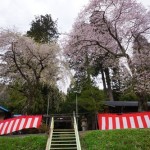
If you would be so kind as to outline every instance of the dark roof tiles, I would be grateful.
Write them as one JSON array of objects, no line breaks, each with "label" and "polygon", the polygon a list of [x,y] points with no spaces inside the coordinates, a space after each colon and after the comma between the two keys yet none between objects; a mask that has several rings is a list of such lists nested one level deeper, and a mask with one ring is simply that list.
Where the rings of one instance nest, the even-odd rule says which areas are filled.
[{"label": "dark roof tiles", "polygon": [[[104,104],[112,107],[121,106],[127,106],[131,107],[132,106],[136,106],[137,108],[138,104],[138,101],[105,101]],[[148,106],[150,106],[150,102],[148,102]]]},{"label": "dark roof tiles", "polygon": [[8,112],[10,111],[5,108],[1,106],[0,107],[0,111],[7,112]]}]

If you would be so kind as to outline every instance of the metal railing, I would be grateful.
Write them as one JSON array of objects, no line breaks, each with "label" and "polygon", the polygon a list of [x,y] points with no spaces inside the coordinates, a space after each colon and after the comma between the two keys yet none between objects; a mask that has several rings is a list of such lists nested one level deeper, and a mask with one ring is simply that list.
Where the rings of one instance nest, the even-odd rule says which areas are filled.
[{"label": "metal railing", "polygon": [[75,114],[73,114],[74,126],[75,134],[76,138],[77,150],[81,150],[80,140],[79,137],[78,128],[76,120]]},{"label": "metal railing", "polygon": [[52,117],[51,120],[51,124],[49,132],[49,134],[47,142],[46,149],[44,150],[50,150],[51,145],[51,141],[54,127],[54,117]]}]

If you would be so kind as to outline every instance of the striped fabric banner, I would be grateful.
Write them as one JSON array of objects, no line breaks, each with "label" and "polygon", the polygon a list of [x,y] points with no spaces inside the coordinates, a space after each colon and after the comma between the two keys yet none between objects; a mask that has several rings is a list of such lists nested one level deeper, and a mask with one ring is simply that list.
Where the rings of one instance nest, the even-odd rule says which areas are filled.
[{"label": "striped fabric banner", "polygon": [[21,116],[17,117],[4,120],[0,121],[0,135],[9,134],[13,132],[18,131],[23,129],[32,128],[39,128],[41,124],[42,118],[42,116],[40,115],[36,116]]},{"label": "striped fabric banner", "polygon": [[150,112],[140,112],[142,113],[138,113],[122,114],[98,114],[98,125],[100,130],[108,130],[119,129],[136,128],[150,128]]}]

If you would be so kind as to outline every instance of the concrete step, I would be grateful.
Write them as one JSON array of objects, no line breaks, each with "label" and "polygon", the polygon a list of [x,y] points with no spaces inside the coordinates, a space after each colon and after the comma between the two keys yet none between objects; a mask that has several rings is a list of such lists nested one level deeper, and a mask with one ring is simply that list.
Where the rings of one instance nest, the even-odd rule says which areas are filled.
[{"label": "concrete step", "polygon": [[53,137],[52,140],[55,139],[75,139],[75,137]]},{"label": "concrete step", "polygon": [[62,148],[50,148],[50,150],[58,150],[56,149],[63,150],[68,150],[66,149],[73,150],[71,149],[77,150],[77,147],[66,147]]},{"label": "concrete step", "polygon": [[57,131],[61,132],[68,131],[74,131],[74,129],[55,129],[53,130],[54,132]]},{"label": "concrete step", "polygon": [[66,145],[64,146],[68,145],[66,146],[77,145],[75,144],[51,144],[51,146],[60,146],[58,147],[62,146]]},{"label": "concrete step", "polygon": [[74,134],[57,134],[55,135],[54,133],[52,137],[72,137],[76,135]]},{"label": "concrete step", "polygon": [[68,133],[76,133],[74,132],[63,132],[65,131],[61,132],[53,131],[53,133],[57,133],[57,134],[61,133],[61,134],[65,133],[63,134]]},{"label": "concrete step", "polygon": [[65,143],[69,142],[70,143],[74,143],[75,142],[76,144],[76,140],[61,140],[57,141],[52,141],[52,143]]}]

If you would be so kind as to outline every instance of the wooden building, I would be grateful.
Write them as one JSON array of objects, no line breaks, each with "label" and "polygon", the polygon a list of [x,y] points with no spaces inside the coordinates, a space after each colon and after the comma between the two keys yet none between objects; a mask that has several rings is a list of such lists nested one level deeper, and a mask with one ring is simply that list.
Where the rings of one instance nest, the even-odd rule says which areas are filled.
[{"label": "wooden building", "polygon": [[[138,101],[105,101],[104,103],[106,107],[106,111],[104,112],[111,113],[127,113],[134,112],[138,112]],[[150,102],[148,102],[148,110],[150,110]]]},{"label": "wooden building", "polygon": [[8,110],[1,106],[0,107],[0,120],[3,120],[11,117],[11,112]]}]

